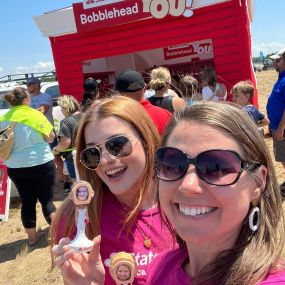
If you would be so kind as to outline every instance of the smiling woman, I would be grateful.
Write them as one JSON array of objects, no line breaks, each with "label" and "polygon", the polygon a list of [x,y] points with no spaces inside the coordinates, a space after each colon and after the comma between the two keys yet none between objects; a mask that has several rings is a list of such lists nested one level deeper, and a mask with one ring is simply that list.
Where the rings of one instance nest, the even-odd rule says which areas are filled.
[{"label": "smiling woman", "polygon": [[[106,270],[105,285],[113,284],[108,268],[112,254],[121,251],[132,253],[135,257],[138,267],[138,276],[136,276],[134,284],[144,285],[147,275],[148,265],[152,263],[154,257],[157,253],[173,247],[173,241],[165,226],[161,226],[161,221],[155,201],[154,172],[154,153],[158,146],[159,136],[157,130],[149,116],[138,102],[122,96],[97,101],[87,110],[80,123],[77,135],[77,164],[80,178],[90,182],[96,194],[88,206],[89,222],[86,227],[88,238],[93,239],[99,234],[101,234],[100,254]],[[95,260],[99,253],[100,238],[96,238],[94,248],[90,254],[73,254],[67,246],[69,239],[59,240],[63,237],[74,237],[74,227],[70,221],[74,220],[74,207],[68,198],[57,212],[51,230],[52,242],[59,245],[53,246],[53,254],[55,258],[55,263],[61,270],[64,280],[69,284],[80,284],[77,282],[96,282],[103,285],[103,265]],[[84,258],[85,262],[81,262]]]},{"label": "smiling woman", "polygon": [[159,194],[160,207],[164,212],[165,222],[179,241],[180,248],[158,257],[147,282],[151,285],[184,285],[195,284],[230,285],[285,284],[285,276],[284,263],[279,259],[284,245],[284,220],[281,197],[268,149],[256,126],[249,116],[239,107],[224,103],[205,102],[190,107],[175,116],[165,131],[161,146],[156,153],[156,171],[159,182]]}]

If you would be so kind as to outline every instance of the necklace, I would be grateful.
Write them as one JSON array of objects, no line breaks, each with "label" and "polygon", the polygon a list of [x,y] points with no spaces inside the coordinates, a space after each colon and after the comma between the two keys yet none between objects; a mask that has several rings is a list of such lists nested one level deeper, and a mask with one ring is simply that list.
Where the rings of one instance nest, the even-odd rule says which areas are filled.
[{"label": "necklace", "polygon": [[140,233],[143,238],[143,244],[146,249],[150,249],[152,245],[152,241],[150,236],[152,223],[153,222],[152,217],[153,219],[152,212],[152,208],[151,210],[151,214],[150,212],[151,217],[151,221],[148,224],[148,233],[146,234],[141,228],[138,224],[137,221],[135,223]]},{"label": "necklace", "polygon": [[[151,209],[150,216],[151,217],[150,222],[146,223],[148,224],[148,231],[147,236],[145,233],[138,224],[137,221],[134,222],[141,235],[143,238],[143,244],[145,248],[149,250],[150,249],[152,245],[152,241],[150,237],[152,222],[153,224],[153,209]],[[127,207],[124,205],[118,200],[118,201],[121,205],[123,208],[126,212],[128,207]]]},{"label": "necklace", "polygon": [[143,244],[146,249],[150,249],[152,245],[152,241],[150,237],[150,223],[148,226],[148,234],[146,235],[140,227],[136,221],[135,223],[137,227],[137,228],[142,236],[144,241],[143,240]]}]

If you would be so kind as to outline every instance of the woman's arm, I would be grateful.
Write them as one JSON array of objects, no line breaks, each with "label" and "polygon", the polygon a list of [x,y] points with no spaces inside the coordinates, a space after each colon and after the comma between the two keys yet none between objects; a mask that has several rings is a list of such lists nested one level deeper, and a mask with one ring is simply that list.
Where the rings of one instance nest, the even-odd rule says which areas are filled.
[{"label": "woman's arm", "polygon": [[53,142],[55,138],[55,134],[53,130],[52,130],[50,134],[48,135],[50,136],[43,135],[43,136],[46,142],[47,141],[48,143],[52,143]]},{"label": "woman's arm", "polygon": [[261,127],[263,127],[269,125],[269,123],[270,123],[268,118],[266,117],[268,116],[264,116],[264,118],[258,122],[258,126]]},{"label": "woman's arm", "polygon": [[61,136],[58,145],[53,148],[53,152],[57,154],[58,153],[62,152],[63,151],[69,147],[71,142],[71,138],[63,136]]}]

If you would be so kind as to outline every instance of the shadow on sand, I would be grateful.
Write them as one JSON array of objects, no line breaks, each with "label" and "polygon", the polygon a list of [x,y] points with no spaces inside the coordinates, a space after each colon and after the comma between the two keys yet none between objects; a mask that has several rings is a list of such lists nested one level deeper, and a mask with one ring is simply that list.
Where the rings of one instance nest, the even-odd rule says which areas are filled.
[{"label": "shadow on sand", "polygon": [[48,247],[48,235],[49,227],[46,227],[48,228],[38,230],[38,235],[39,239],[35,246],[28,246],[27,241],[27,239],[18,240],[13,242],[0,245],[0,264],[5,262],[7,261],[14,260],[18,258],[26,255],[36,249]]}]

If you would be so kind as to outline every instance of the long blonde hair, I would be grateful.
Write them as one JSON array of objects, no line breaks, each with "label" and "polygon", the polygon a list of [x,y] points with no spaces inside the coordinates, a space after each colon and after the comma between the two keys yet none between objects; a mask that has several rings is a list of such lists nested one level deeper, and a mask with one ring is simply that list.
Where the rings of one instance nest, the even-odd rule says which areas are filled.
[{"label": "long blonde hair", "polygon": [[[133,207],[122,222],[129,230],[134,223],[143,200],[148,189],[154,178],[154,155],[159,143],[159,134],[154,124],[147,113],[139,103],[129,98],[122,96],[116,96],[116,97],[97,100],[85,113],[80,122],[77,134],[76,143],[77,152],[76,157],[78,171],[81,179],[89,182],[95,191],[95,194],[91,202],[88,206],[88,211],[90,222],[86,227],[86,231],[87,235],[90,239],[96,237],[100,232],[100,219],[103,196],[104,191],[110,191],[107,187],[101,180],[95,172],[85,168],[80,162],[80,154],[82,150],[86,148],[84,132],[86,126],[89,122],[106,118],[112,116],[122,119],[131,125],[138,134],[145,151],[146,160],[143,172],[139,182],[140,188],[133,202]],[[50,230],[51,243],[54,244],[58,243],[60,237],[58,235],[59,230],[65,236],[71,236],[74,230],[74,218],[75,208],[73,202],[67,197],[57,211]],[[62,218],[65,222],[60,230]]]},{"label": "long blonde hair", "polygon": [[[238,143],[242,152],[241,155],[244,160],[264,165],[268,169],[265,188],[258,200],[258,205],[261,215],[261,223],[259,229],[253,233],[250,229],[248,223],[249,212],[244,220],[237,240],[233,248],[220,254],[214,261],[203,269],[195,280],[195,284],[203,284],[222,285],[253,285],[260,281],[269,273],[282,267],[279,263],[285,240],[284,231],[285,227],[281,196],[272,161],[269,151],[263,138],[260,134],[257,127],[244,110],[239,107],[227,103],[205,102],[185,108],[183,112],[177,112],[165,131],[162,140],[162,146],[167,145],[168,138],[180,122],[188,122],[195,121],[199,123],[219,128],[223,130]],[[173,228],[164,216],[165,223],[167,223],[173,234],[176,234]],[[182,247],[186,246],[181,238],[177,236],[179,242]],[[258,183],[257,177],[251,172],[253,179]]]}]

